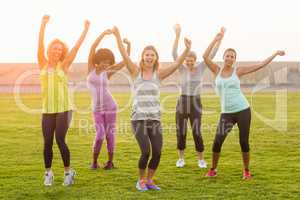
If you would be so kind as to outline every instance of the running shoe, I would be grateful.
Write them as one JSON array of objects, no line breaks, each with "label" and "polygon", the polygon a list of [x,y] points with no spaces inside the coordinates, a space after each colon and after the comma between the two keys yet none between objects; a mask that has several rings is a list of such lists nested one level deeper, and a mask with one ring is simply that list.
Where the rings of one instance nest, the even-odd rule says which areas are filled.
[{"label": "running shoe", "polygon": [[44,177],[44,185],[47,186],[52,186],[54,181],[54,176],[52,170],[48,171],[46,171]]},{"label": "running shoe", "polygon": [[65,172],[63,185],[66,186],[70,186],[74,184],[74,178],[76,174],[75,170],[71,169],[70,168],[69,172]]},{"label": "running shoe", "polygon": [[180,168],[184,167],[185,163],[184,159],[178,159],[176,163],[176,167]]},{"label": "running shoe", "polygon": [[146,187],[150,190],[160,190],[162,189],[155,184],[154,183],[153,181],[148,181],[146,185]]},{"label": "running shoe", "polygon": [[147,186],[146,185],[144,180],[138,180],[136,184],[136,189],[139,191],[143,192],[148,190]]},{"label": "running shoe", "polygon": [[207,163],[203,160],[199,160],[198,163],[199,168],[207,168]]},{"label": "running shoe", "polygon": [[248,180],[251,179],[251,174],[249,170],[244,170],[243,173],[243,178],[244,180]]},{"label": "running shoe", "polygon": [[206,177],[216,177],[217,175],[217,171],[215,169],[211,169],[207,172]]}]

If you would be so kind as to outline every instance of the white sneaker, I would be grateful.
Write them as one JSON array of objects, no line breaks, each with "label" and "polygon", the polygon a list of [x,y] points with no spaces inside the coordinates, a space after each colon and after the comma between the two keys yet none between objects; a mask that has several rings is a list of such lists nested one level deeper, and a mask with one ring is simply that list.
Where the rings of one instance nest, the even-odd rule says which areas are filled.
[{"label": "white sneaker", "polygon": [[46,171],[44,177],[44,185],[47,186],[52,186],[54,180],[54,176],[52,170],[48,171]]},{"label": "white sneaker", "polygon": [[65,172],[64,181],[63,185],[65,186],[69,186],[73,184],[74,184],[74,178],[76,174],[75,170],[71,169],[70,168],[69,172]]},{"label": "white sneaker", "polygon": [[198,160],[198,164],[199,168],[207,168],[207,163],[203,160]]},{"label": "white sneaker", "polygon": [[185,163],[184,159],[178,159],[178,161],[176,163],[176,167],[180,168],[184,167]]}]

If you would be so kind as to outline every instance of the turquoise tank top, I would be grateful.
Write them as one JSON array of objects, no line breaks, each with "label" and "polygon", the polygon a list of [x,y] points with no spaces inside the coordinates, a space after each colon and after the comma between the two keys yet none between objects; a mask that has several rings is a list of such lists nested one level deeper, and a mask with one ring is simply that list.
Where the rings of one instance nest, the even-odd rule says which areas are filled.
[{"label": "turquoise tank top", "polygon": [[218,74],[215,80],[216,90],[216,91],[219,97],[220,95],[221,107],[221,112],[224,113],[235,113],[246,109],[250,107],[248,102],[246,98],[243,94],[240,87],[240,80],[236,73],[236,68],[235,66],[233,72],[230,77],[224,78],[221,75],[222,69],[220,69]]}]

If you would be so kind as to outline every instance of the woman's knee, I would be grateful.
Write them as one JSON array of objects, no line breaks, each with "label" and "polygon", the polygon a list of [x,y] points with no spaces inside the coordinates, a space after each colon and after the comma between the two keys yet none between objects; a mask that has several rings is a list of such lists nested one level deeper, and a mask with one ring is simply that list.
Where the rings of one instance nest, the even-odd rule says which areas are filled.
[{"label": "woman's knee", "polygon": [[249,142],[247,141],[240,141],[240,145],[242,153],[243,152],[249,152],[250,151]]},{"label": "woman's knee", "polygon": [[141,157],[148,160],[150,156],[150,151],[142,151],[141,153]]}]

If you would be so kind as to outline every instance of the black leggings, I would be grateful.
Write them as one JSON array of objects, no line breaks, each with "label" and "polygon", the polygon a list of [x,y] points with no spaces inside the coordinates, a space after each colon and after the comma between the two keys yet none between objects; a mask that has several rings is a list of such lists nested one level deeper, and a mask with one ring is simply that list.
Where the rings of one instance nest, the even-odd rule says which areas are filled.
[{"label": "black leggings", "polygon": [[[163,144],[162,131],[161,124],[159,121],[151,120],[138,120],[136,121],[132,121],[132,126],[135,137],[138,143],[140,148],[141,154],[138,165],[139,169],[146,169],[147,165],[148,164],[148,168],[151,169],[156,170],[159,164],[161,156],[162,144]],[[152,156],[149,165],[148,162],[150,154],[150,147],[151,145],[152,152]]]},{"label": "black leggings", "polygon": [[67,112],[48,114],[42,114],[42,129],[44,140],[44,158],[45,168],[51,168],[53,156],[53,152],[52,148],[53,144],[54,135],[54,131],[55,133],[56,142],[59,148],[63,162],[65,167],[69,167],[70,165],[70,153],[67,145],[65,142],[65,137],[67,133],[72,116],[72,111],[65,111]]},{"label": "black leggings", "polygon": [[250,108],[249,108],[242,111],[235,113],[222,113],[220,117],[220,119],[214,141],[213,148],[213,152],[218,153],[221,151],[221,148],[224,141],[229,132],[232,130],[233,126],[237,123],[239,130],[239,142],[241,147],[241,151],[244,152],[249,152],[250,148],[249,147],[249,135],[251,119],[251,112]]},{"label": "black leggings", "polygon": [[203,139],[202,140],[201,127],[202,107],[201,100],[199,96],[191,96],[181,95],[177,103],[176,110],[176,121],[177,143],[177,149],[182,150],[186,148],[187,123],[187,122],[189,118],[192,129],[193,137],[195,145],[195,148],[197,152],[203,152],[204,150]]}]

